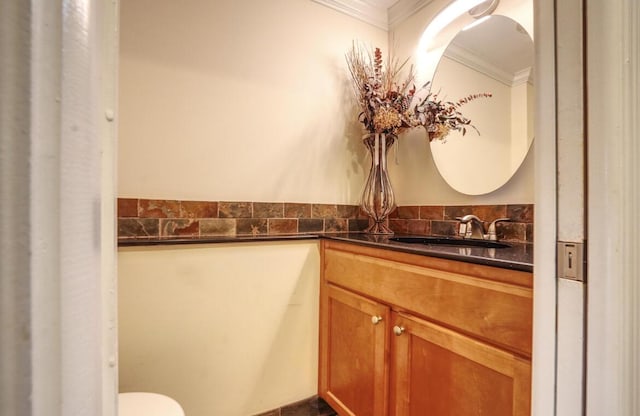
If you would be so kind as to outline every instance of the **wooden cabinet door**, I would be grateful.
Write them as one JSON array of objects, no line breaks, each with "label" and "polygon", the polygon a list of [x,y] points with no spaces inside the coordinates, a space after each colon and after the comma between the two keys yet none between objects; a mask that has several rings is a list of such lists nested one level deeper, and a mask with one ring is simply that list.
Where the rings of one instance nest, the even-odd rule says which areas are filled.
[{"label": "wooden cabinet door", "polygon": [[389,308],[376,302],[325,283],[321,288],[321,307],[319,384],[320,394],[340,415],[375,416],[388,415],[388,349],[389,337],[388,333],[390,313]]},{"label": "wooden cabinet door", "polygon": [[393,314],[393,331],[401,335],[394,336],[391,345],[391,414],[395,416],[465,416],[469,415],[506,416],[524,416],[530,414],[530,386],[531,368],[530,361],[460,334],[435,324],[404,314]]}]

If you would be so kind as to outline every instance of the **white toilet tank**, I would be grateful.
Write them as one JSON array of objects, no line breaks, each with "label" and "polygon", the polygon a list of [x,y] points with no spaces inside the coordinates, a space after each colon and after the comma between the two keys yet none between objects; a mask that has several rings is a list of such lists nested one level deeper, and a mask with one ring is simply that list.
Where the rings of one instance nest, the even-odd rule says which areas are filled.
[{"label": "white toilet tank", "polygon": [[184,412],[181,406],[173,399],[164,395],[154,393],[138,392],[129,392],[118,394],[118,403],[119,416],[185,416]]}]

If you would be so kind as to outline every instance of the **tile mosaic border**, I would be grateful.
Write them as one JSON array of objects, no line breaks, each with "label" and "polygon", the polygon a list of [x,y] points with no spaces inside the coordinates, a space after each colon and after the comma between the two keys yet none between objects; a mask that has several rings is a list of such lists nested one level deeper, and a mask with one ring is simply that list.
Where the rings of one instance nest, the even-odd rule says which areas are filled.
[{"label": "tile mosaic border", "polygon": [[432,206],[400,206],[390,215],[389,226],[397,234],[437,235],[452,236],[457,235],[459,221],[455,218],[470,214],[475,215],[484,221],[486,228],[494,220],[500,218],[511,218],[510,222],[501,222],[496,225],[496,232],[499,240],[515,242],[533,242],[534,204],[506,204],[502,205]]},{"label": "tile mosaic border", "polygon": [[288,203],[283,202],[211,201],[189,201],[150,199],[118,198],[118,239],[165,237],[194,237],[303,234],[329,232],[361,232],[368,226],[368,220],[356,205]]},{"label": "tile mosaic border", "polygon": [[[190,237],[251,236],[356,232],[363,232],[370,221],[357,205],[309,203],[229,201],[190,201],[132,198],[118,198],[118,238],[122,240],[140,238]],[[499,240],[519,242],[533,242],[533,204],[513,204],[507,205],[434,206],[400,206],[389,217],[389,227],[398,234],[439,235],[456,235],[458,226],[457,217],[472,213],[485,221],[487,225],[496,218],[509,217],[512,221],[498,224],[497,231]]]}]

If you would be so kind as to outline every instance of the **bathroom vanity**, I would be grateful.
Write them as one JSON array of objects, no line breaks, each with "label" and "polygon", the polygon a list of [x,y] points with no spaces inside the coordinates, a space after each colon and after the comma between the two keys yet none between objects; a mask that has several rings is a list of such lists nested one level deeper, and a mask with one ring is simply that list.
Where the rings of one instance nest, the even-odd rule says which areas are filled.
[{"label": "bathroom vanity", "polygon": [[533,280],[530,267],[514,261],[496,261],[494,253],[482,249],[487,256],[465,256],[461,247],[457,258],[453,250],[434,255],[422,255],[409,246],[388,246],[323,238],[321,245],[319,395],[342,415],[462,415],[479,414],[497,416],[530,415]]}]

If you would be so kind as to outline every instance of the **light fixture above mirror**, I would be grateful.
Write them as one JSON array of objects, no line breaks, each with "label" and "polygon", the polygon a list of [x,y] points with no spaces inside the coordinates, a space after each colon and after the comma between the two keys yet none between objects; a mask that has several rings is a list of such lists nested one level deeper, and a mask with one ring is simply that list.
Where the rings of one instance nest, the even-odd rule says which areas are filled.
[{"label": "light fixture above mirror", "polygon": [[[419,44],[419,51],[425,52],[434,49],[434,42],[442,31],[462,16],[468,13],[468,15],[475,19],[481,19],[490,16],[499,4],[500,0],[455,0],[436,15],[427,26],[422,35]],[[480,23],[480,21],[472,21],[467,24],[469,28]]]},{"label": "light fixture above mirror", "polygon": [[475,6],[468,10],[468,12],[473,18],[480,19],[489,15],[494,12],[498,5],[501,0],[487,0]]}]

